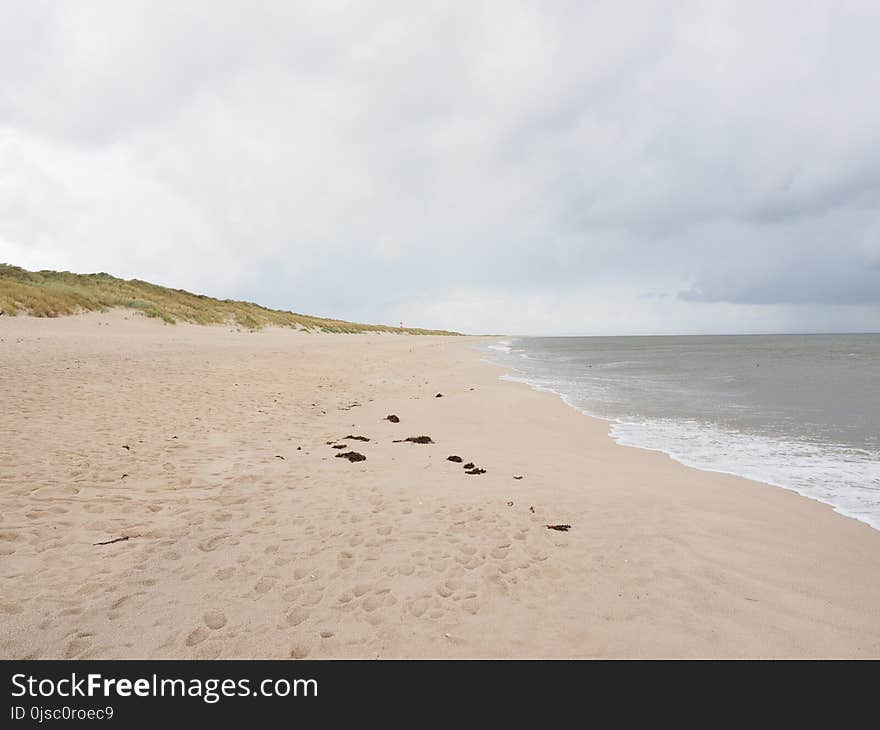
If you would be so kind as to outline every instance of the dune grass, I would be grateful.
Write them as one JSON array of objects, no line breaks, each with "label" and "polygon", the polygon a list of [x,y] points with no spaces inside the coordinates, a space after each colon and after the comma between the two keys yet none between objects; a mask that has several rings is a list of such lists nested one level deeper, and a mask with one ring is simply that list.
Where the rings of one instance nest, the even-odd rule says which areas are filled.
[{"label": "dune grass", "polygon": [[380,332],[453,335],[458,333],[446,331],[363,324],[299,314],[294,312],[269,309],[250,302],[218,299],[181,290],[164,287],[138,280],[123,280],[105,273],[81,274],[43,270],[35,272],[0,263],[0,314],[25,314],[38,317],[56,317],[90,311],[105,311],[112,308],[127,308],[171,324],[180,321],[201,324],[230,324],[250,330],[257,330],[266,326],[279,326],[325,332],[348,333]]}]

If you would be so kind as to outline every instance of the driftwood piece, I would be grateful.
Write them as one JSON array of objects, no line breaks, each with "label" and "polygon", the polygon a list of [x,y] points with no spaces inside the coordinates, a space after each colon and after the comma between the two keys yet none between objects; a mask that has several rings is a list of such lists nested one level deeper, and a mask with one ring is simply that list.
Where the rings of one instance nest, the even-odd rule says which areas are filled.
[{"label": "driftwood piece", "polygon": [[127,541],[130,539],[130,535],[117,538],[106,541],[99,542],[92,544],[95,546],[100,546],[107,545],[119,542]]}]

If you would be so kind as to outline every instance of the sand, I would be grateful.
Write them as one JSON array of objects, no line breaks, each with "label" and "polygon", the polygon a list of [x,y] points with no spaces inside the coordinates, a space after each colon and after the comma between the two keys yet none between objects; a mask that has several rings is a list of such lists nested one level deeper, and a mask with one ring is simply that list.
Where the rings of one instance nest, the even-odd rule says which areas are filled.
[{"label": "sand", "polygon": [[[114,312],[48,320],[0,317],[0,653],[3,658],[552,657],[880,657],[880,532],[791,492],[742,479],[687,468],[660,454],[616,445],[608,436],[608,423],[579,414],[554,396],[498,379],[501,373],[461,338],[308,334],[284,330],[237,332],[225,327],[170,326],[129,314]],[[488,471],[472,476],[445,457],[455,454]],[[325,443],[349,435],[367,436],[338,450]],[[434,444],[392,443],[395,439],[428,434]],[[351,449],[368,457],[355,463],[335,455]],[[567,533],[545,528],[557,522],[572,525]]]}]

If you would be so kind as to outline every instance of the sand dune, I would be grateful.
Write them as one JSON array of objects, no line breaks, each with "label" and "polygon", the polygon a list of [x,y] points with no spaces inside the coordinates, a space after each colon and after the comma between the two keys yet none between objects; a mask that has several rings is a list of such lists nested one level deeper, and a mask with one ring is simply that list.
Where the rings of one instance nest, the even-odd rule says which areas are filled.
[{"label": "sand dune", "polygon": [[[57,319],[0,317],[0,657],[225,657],[391,657],[880,656],[880,532],[791,493],[747,480],[690,470],[659,454],[616,446],[607,436],[607,423],[582,416],[552,396],[498,380],[500,370],[484,363],[462,338],[309,334],[273,329],[252,333],[182,324],[171,326],[116,312]],[[449,457],[456,454],[487,473],[469,474]],[[365,455],[364,462],[336,457],[347,450]],[[434,443],[393,442],[424,434]],[[567,532],[546,529],[557,523],[572,525]]]}]

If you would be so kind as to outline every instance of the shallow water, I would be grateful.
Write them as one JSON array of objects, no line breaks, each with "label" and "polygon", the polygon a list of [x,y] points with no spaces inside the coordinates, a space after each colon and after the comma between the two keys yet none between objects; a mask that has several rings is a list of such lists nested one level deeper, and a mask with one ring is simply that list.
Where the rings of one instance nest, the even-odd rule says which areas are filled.
[{"label": "shallow water", "polygon": [[568,403],[584,412],[614,421],[611,435],[623,444],[659,450],[688,465],[708,470],[732,473],[784,487],[832,505],[838,511],[880,529],[880,334],[858,335],[813,335],[513,338],[488,345],[493,360],[516,371],[507,377],[558,393]]}]

